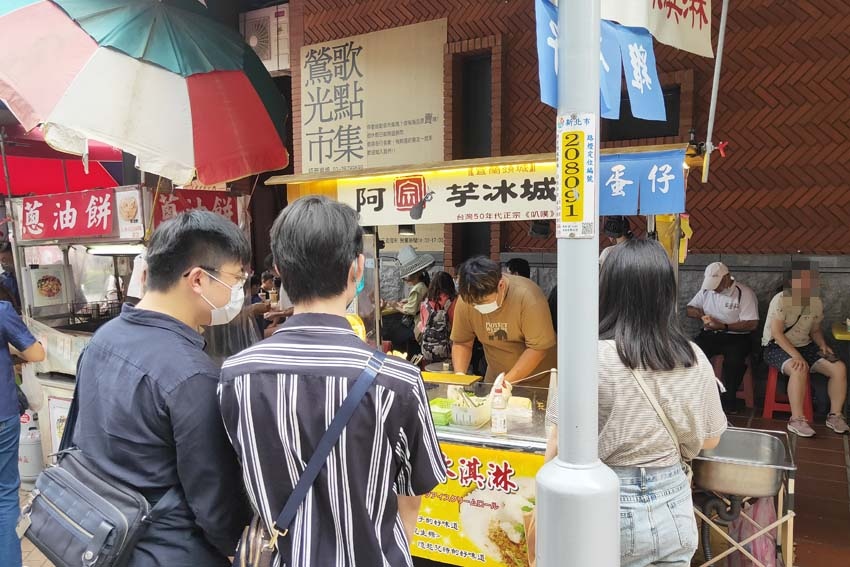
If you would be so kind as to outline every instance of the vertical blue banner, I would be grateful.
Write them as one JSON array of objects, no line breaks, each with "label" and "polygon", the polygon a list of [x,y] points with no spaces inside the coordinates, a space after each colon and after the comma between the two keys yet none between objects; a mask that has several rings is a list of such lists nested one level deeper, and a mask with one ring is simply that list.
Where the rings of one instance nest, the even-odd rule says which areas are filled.
[{"label": "vertical blue banner", "polygon": [[600,216],[621,215],[634,215],[638,213],[638,206],[641,169],[626,155],[605,155],[600,157],[599,173],[598,178]]},{"label": "vertical blue banner", "polygon": [[537,48],[539,64],[539,82],[542,102],[557,109],[558,99],[557,72],[558,29],[557,24],[558,15],[557,8],[547,0],[535,0],[537,43]]},{"label": "vertical blue banner", "polygon": [[622,59],[617,34],[617,24],[602,19],[601,28],[600,79],[601,101],[601,114],[603,118],[612,119],[619,119],[621,100]]},{"label": "vertical blue banner", "polygon": [[641,155],[636,164],[640,179],[640,213],[645,215],[685,213],[685,172],[684,168],[685,150],[675,150]]},{"label": "vertical blue banner", "polygon": [[616,30],[619,43],[633,117],[649,120],[666,121],[666,113],[661,85],[658,78],[652,36],[647,30],[640,28],[631,28],[619,25]]}]

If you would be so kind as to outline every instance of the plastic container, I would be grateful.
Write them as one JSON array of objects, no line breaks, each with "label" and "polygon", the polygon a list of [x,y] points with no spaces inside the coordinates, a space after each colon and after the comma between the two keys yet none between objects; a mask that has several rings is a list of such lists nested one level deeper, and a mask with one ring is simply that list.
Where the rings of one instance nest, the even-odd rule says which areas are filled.
[{"label": "plastic container", "polygon": [[490,407],[485,398],[469,397],[470,405],[460,405],[457,403],[453,403],[452,408],[452,421],[454,425],[476,428],[482,427],[490,420],[491,414]]},{"label": "plastic container", "polygon": [[502,387],[495,388],[491,400],[491,433],[494,435],[505,435],[508,431],[508,403],[506,398],[503,394]]},{"label": "plastic container", "polygon": [[451,424],[452,416],[452,402],[445,398],[434,398],[429,403],[433,421],[435,426],[447,426]]},{"label": "plastic container", "polygon": [[529,398],[512,396],[509,400],[507,406],[507,414],[511,422],[523,424],[531,424],[533,420],[533,412],[531,400]]}]

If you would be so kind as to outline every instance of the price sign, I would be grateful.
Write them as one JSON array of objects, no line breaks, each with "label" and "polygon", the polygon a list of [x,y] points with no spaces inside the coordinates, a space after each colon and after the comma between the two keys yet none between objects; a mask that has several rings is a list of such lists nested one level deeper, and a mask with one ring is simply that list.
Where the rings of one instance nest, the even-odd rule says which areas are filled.
[{"label": "price sign", "polygon": [[577,113],[558,117],[557,130],[558,142],[558,180],[560,196],[560,213],[557,224],[557,238],[596,238],[595,186],[596,182],[595,160],[598,150],[596,136],[596,115],[588,113]]}]

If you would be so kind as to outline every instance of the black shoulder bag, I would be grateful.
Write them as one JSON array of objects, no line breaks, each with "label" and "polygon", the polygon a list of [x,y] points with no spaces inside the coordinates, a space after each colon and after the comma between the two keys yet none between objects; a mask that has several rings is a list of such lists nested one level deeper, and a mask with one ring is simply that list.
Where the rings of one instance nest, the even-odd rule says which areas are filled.
[{"label": "black shoulder bag", "polygon": [[289,528],[308,492],[326,463],[328,457],[357,408],[374,381],[386,357],[383,353],[375,352],[370,359],[320,440],[315,451],[272,527],[271,537],[259,516],[255,516],[249,525],[245,528],[238,544],[233,567],[271,567],[274,554],[277,550],[278,539],[287,536]]},{"label": "black shoulder bag", "polygon": [[176,508],[182,499],[181,490],[176,486],[169,489],[153,508],[141,493],[134,488],[99,471],[73,443],[73,434],[79,410],[79,364],[78,360],[77,384],[57,456],[57,464],[46,469],[38,477],[30,500],[25,506],[18,524],[18,537],[26,536],[56,567],[122,567],[127,564],[137,543],[149,525]]}]

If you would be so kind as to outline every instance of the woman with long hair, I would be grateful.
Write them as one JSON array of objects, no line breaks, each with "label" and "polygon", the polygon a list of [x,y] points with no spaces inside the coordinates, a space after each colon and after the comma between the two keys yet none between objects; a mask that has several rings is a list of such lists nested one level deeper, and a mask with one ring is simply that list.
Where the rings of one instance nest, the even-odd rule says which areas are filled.
[{"label": "woman with long hair", "polygon": [[20,541],[16,534],[16,525],[20,511],[18,490],[20,485],[18,458],[21,414],[15,381],[14,367],[10,346],[16,350],[15,355],[28,362],[38,362],[44,359],[45,351],[32,335],[15,309],[13,295],[0,284],[0,332],[2,336],[0,343],[0,564],[4,567],[20,567],[22,562]]},{"label": "woman with long hair", "polygon": [[[675,311],[677,295],[673,268],[662,246],[655,241],[628,240],[612,250],[601,270],[598,360],[599,394],[599,456],[620,478],[621,567],[636,567],[661,564],[673,567],[687,567],[699,543],[690,486],[681,462],[692,459],[703,449],[715,448],[727,426],[712,366],[701,351],[685,335]],[[550,422],[557,422],[557,405],[557,400],[548,407]],[[553,457],[557,447],[556,428],[546,456]],[[669,430],[654,405],[658,406],[671,426]]]}]

